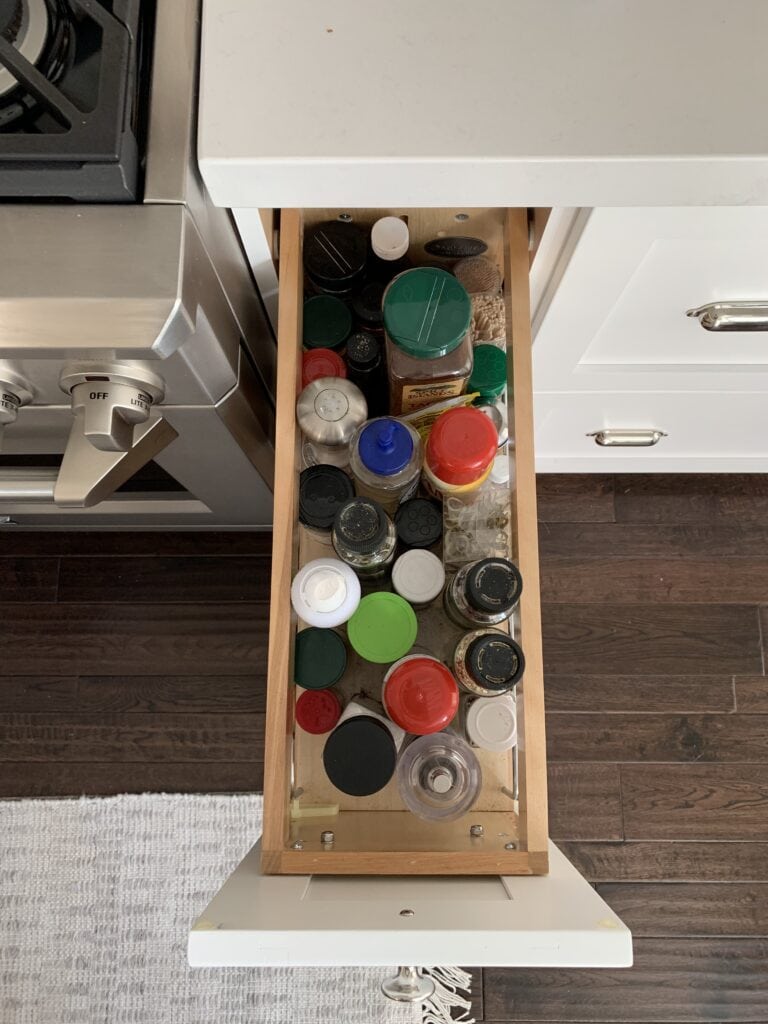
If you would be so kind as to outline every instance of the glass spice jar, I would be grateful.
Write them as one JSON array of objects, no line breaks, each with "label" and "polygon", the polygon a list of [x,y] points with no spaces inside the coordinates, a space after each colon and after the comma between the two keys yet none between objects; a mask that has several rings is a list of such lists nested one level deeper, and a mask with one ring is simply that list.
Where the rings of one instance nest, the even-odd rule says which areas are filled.
[{"label": "glass spice jar", "polygon": [[456,645],[453,662],[455,676],[464,690],[476,696],[489,698],[509,692],[521,678],[525,667],[525,662],[522,649],[508,633],[497,629],[478,629],[464,635]]},{"label": "glass spice jar", "polygon": [[393,522],[378,503],[369,498],[357,497],[348,501],[338,509],[334,521],[332,536],[333,547],[339,558],[353,569],[359,577],[366,579],[376,578],[384,575],[394,559],[397,542],[396,530]]},{"label": "glass spice jar", "polygon": [[509,618],[519,600],[522,589],[522,578],[516,566],[509,560],[502,558],[485,558],[462,567],[447,586],[444,592],[444,606],[447,614],[452,621],[466,629],[497,625]]}]

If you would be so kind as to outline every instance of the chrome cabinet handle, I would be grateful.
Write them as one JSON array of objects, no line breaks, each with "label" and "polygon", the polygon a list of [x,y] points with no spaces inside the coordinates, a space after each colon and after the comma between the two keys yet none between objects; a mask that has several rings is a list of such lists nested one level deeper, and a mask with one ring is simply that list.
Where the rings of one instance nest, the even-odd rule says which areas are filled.
[{"label": "chrome cabinet handle", "polygon": [[664,431],[649,429],[638,430],[628,429],[623,430],[617,429],[605,429],[585,435],[594,438],[596,444],[602,447],[648,447],[656,445],[662,438],[668,436]]},{"label": "chrome cabinet handle", "polygon": [[685,316],[698,318],[701,326],[708,331],[768,331],[768,300],[752,300],[748,301],[714,302],[687,310]]}]

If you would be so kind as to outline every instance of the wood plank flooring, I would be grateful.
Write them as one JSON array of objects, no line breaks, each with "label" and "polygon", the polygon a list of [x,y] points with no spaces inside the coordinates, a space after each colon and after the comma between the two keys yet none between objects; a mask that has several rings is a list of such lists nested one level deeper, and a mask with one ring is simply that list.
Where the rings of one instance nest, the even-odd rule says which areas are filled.
[{"label": "wood plank flooring", "polygon": [[[635,966],[627,971],[476,970],[476,1014],[487,1022],[624,1022],[630,1024],[767,1023],[768,1019],[768,685],[764,663],[768,629],[768,476],[541,476],[539,502],[552,837],[635,932]],[[34,534],[0,530],[0,797],[143,791],[244,791],[261,787],[269,557],[269,536],[250,534]]]}]

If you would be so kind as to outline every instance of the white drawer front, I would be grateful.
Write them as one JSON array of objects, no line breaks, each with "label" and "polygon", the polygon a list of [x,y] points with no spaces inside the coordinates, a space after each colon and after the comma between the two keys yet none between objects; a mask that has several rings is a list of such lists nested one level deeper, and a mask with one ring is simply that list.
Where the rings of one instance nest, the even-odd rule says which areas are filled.
[{"label": "white drawer front", "polygon": [[[607,472],[686,471],[723,471],[768,472],[768,398],[765,394],[681,393],[628,393],[608,394],[596,392],[577,394],[536,394],[535,404],[537,469],[541,471]],[[591,435],[603,431],[612,432],[615,438],[620,431],[664,432],[656,444],[645,447],[601,447]]]},{"label": "white drawer front", "polygon": [[575,221],[550,284],[534,312],[535,390],[768,390],[768,331],[706,331],[697,319],[686,316],[687,309],[714,302],[768,300],[768,207],[611,209],[601,208],[581,212]]}]

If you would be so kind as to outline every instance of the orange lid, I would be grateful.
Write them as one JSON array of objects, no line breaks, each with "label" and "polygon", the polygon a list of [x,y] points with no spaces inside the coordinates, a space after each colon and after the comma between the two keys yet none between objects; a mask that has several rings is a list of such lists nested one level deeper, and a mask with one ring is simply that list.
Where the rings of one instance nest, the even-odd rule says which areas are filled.
[{"label": "orange lid", "polygon": [[456,681],[449,669],[437,659],[426,656],[409,656],[393,666],[385,677],[383,692],[383,703],[388,716],[406,732],[416,735],[425,735],[440,731],[449,724],[457,712],[459,703],[459,693]]}]

